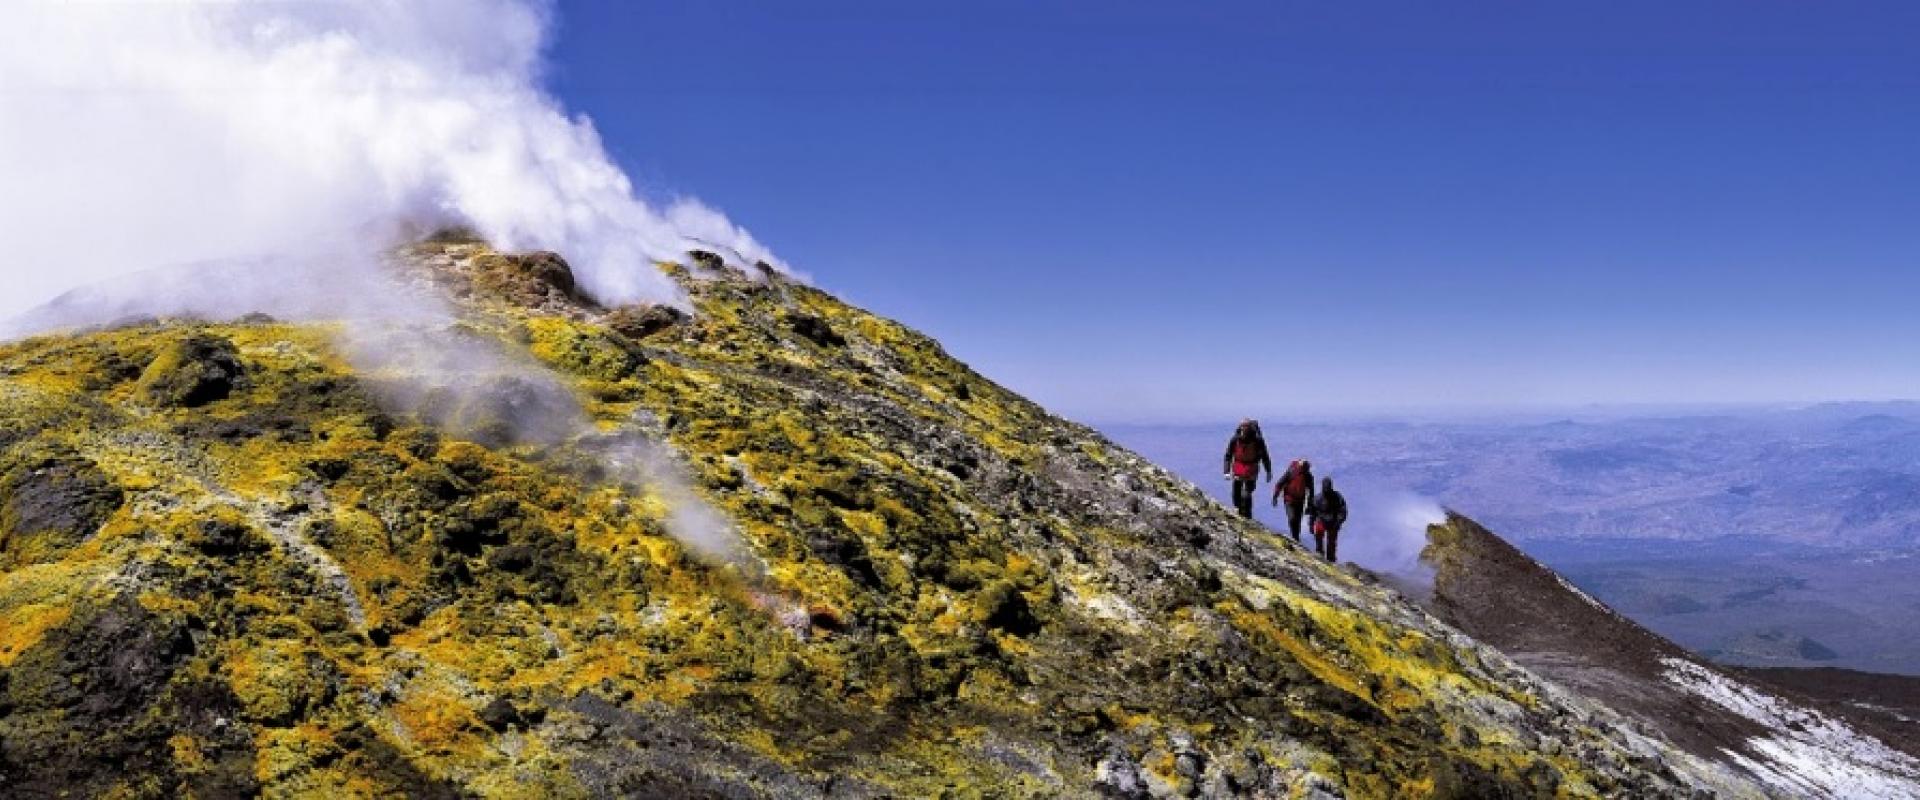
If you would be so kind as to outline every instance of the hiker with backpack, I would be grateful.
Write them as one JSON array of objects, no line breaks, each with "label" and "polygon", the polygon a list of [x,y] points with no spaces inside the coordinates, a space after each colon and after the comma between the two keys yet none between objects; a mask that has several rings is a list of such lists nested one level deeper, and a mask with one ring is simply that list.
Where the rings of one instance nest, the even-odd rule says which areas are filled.
[{"label": "hiker with backpack", "polygon": [[1315,543],[1316,552],[1324,556],[1327,561],[1337,563],[1336,551],[1338,534],[1347,518],[1348,510],[1344,496],[1335,490],[1331,478],[1323,478],[1320,492],[1312,502],[1310,512],[1312,519],[1311,528]]},{"label": "hiker with backpack", "polygon": [[1271,479],[1271,460],[1258,423],[1251,418],[1242,420],[1228,444],[1223,462],[1223,470],[1232,484],[1233,505],[1241,516],[1251,519],[1253,515],[1255,487],[1259,479],[1261,467],[1265,469],[1267,477]]},{"label": "hiker with backpack", "polygon": [[1302,515],[1315,496],[1310,462],[1305,459],[1298,459],[1292,462],[1275,485],[1272,498],[1273,504],[1277,506],[1284,500],[1290,534],[1296,543],[1300,542]]}]

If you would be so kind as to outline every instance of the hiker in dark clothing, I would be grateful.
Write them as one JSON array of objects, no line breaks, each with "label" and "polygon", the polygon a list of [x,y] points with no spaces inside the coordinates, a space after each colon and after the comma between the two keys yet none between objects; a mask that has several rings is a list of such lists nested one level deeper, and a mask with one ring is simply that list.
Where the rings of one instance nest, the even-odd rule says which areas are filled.
[{"label": "hiker in dark clothing", "polygon": [[1275,485],[1272,500],[1274,505],[1280,505],[1284,498],[1289,530],[1294,541],[1300,541],[1302,515],[1315,496],[1310,462],[1304,459],[1293,461]]},{"label": "hiker in dark clothing", "polygon": [[1311,527],[1315,542],[1315,549],[1330,562],[1337,562],[1336,550],[1338,534],[1347,518],[1348,508],[1343,495],[1336,491],[1330,477],[1324,479],[1318,496],[1314,499],[1310,513],[1313,519]]},{"label": "hiker in dark clothing", "polygon": [[1257,421],[1244,418],[1237,428],[1227,447],[1223,462],[1223,470],[1232,482],[1232,495],[1234,507],[1240,515],[1249,519],[1253,517],[1254,494],[1261,468],[1265,468],[1267,477],[1271,480],[1271,460]]}]

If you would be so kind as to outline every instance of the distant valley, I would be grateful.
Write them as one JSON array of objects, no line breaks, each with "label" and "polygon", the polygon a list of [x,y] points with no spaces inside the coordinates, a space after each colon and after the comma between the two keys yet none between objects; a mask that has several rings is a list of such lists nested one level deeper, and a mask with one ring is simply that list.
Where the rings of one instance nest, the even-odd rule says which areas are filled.
[{"label": "distant valley", "polygon": [[[1658,632],[1718,661],[1751,666],[1823,666],[1920,675],[1920,548],[1920,403],[1822,404],[1802,409],[1643,416],[1593,415],[1564,418],[1414,422],[1263,422],[1276,459],[1311,458],[1320,474],[1333,476],[1355,507],[1354,522],[1342,543],[1343,554],[1374,568],[1407,569],[1419,542],[1378,509],[1421,497],[1482,519],[1595,596]],[[1115,438],[1224,498],[1218,463],[1229,424],[1212,426],[1106,426]],[[1263,506],[1263,519],[1274,525],[1279,519]]]}]

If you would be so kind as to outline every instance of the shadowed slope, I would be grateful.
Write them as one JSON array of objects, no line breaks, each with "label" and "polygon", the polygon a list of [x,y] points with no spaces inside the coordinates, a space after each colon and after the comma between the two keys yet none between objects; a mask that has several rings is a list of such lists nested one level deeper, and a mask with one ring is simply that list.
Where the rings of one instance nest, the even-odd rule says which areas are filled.
[{"label": "shadowed slope", "polygon": [[[1544,676],[1607,704],[1697,756],[1739,767],[1784,793],[1837,798],[1902,796],[1920,790],[1920,762],[1911,758],[1912,739],[1885,737],[1890,728],[1829,705],[1812,703],[1805,695],[1723,671],[1605,607],[1511,545],[1465,517],[1451,514],[1446,522],[1432,527],[1422,560],[1436,569],[1432,595],[1423,600],[1437,616]],[[1794,759],[1781,758],[1782,749],[1794,752]]]}]

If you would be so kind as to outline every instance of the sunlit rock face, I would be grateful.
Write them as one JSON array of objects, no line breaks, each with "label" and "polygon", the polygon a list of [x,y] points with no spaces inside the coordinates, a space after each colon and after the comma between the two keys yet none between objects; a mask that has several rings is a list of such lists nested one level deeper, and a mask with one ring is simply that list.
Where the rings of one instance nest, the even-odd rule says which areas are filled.
[{"label": "sunlit rock face", "polygon": [[9,795],[222,796],[913,796],[1622,797],[1761,796],[1742,775],[1628,728],[1607,708],[1548,684],[1359,574],[1330,567],[1222,509],[1189,484],[979,376],[926,337],[766,270],[742,271],[702,256],[660,268],[686,291],[691,309],[605,308],[580,295],[560,256],[502,253],[457,237],[414,245],[393,258],[398,282],[445,298],[446,317],[353,322],[151,320],[0,345],[0,783]]}]

